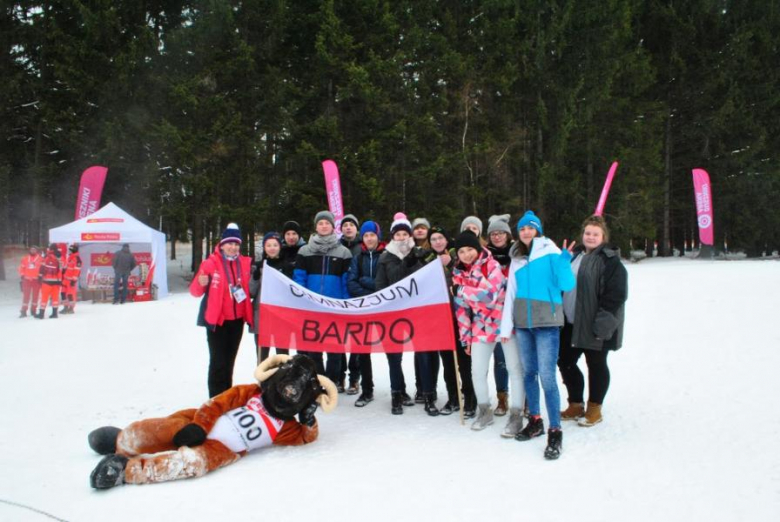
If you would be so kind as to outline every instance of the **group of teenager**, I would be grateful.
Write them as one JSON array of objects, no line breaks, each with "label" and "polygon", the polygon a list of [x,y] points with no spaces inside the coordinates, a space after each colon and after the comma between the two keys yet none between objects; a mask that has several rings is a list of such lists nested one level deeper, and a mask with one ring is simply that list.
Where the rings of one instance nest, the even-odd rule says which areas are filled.
[{"label": "group of teenager", "polygon": [[[607,224],[601,216],[591,216],[583,222],[580,243],[563,241],[561,249],[545,235],[541,219],[530,210],[519,218],[513,235],[509,215],[491,216],[484,237],[482,220],[473,215],[464,219],[454,240],[440,227],[421,217],[410,221],[404,213],[394,215],[386,242],[379,224],[347,214],[340,222],[340,236],[333,213],[322,211],[313,218],[314,232],[306,242],[299,222],[286,222],[281,231],[264,234],[260,251],[255,258],[240,255],[241,233],[235,224],[228,225],[213,253],[202,264],[190,287],[193,296],[203,296],[198,323],[206,327],[210,358],[207,386],[212,397],[231,387],[233,368],[245,323],[255,335],[258,363],[269,356],[270,348],[258,345],[259,304],[263,270],[275,269],[309,290],[331,298],[344,299],[369,295],[399,281],[430,263],[440,263],[450,287],[456,342],[452,350],[414,352],[415,396],[408,394],[401,353],[387,353],[391,393],[391,412],[397,415],[419,402],[430,416],[448,415],[461,409],[465,418],[473,418],[471,428],[479,432],[494,423],[495,417],[509,415],[501,436],[526,441],[546,434],[540,405],[543,392],[548,420],[546,459],[558,459],[562,450],[562,421],[573,421],[586,428],[602,421],[601,408],[611,380],[606,355],[621,347],[628,276],[617,249],[610,245]],[[354,406],[363,407],[375,400],[371,354],[306,352],[298,350],[313,359],[318,371],[337,383],[339,391],[358,396]],[[568,406],[561,412],[555,368],[559,368],[568,393]],[[441,409],[437,405],[437,381],[441,369],[448,397]],[[577,362],[584,354],[588,369],[588,402],[584,401],[585,381]],[[491,359],[497,397],[495,408],[488,390]]]}]

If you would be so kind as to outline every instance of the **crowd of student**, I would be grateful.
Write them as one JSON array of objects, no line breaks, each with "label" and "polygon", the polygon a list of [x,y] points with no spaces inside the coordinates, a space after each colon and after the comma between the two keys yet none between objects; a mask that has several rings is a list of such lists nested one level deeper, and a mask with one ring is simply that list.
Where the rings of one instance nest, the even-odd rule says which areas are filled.
[{"label": "crowd of student", "polygon": [[[619,251],[609,245],[609,231],[603,218],[593,215],[583,222],[581,244],[564,241],[561,248],[544,235],[542,220],[530,210],[517,220],[515,242],[509,215],[491,216],[485,238],[481,218],[466,216],[453,240],[443,228],[422,217],[410,221],[402,212],[394,215],[386,243],[379,223],[348,214],[342,219],[339,237],[333,213],[322,211],[313,218],[314,232],[305,242],[301,225],[293,220],[284,224],[281,233],[269,232],[262,237],[262,249],[256,259],[240,255],[241,234],[236,224],[229,225],[211,256],[203,262],[189,289],[194,296],[203,296],[198,323],[206,327],[210,358],[207,386],[212,397],[231,387],[233,368],[245,323],[255,335],[258,363],[269,356],[270,348],[258,344],[259,300],[263,269],[275,269],[311,291],[339,300],[368,295],[394,284],[429,263],[440,263],[451,291],[456,343],[453,350],[414,352],[414,396],[410,394],[402,366],[403,353],[386,353],[389,370],[392,414],[404,414],[404,409],[420,402],[429,416],[449,415],[463,407],[465,417],[474,419],[470,428],[479,431],[494,423],[494,416],[509,416],[500,436],[525,441],[545,434],[540,403],[544,392],[548,426],[545,458],[558,459],[562,449],[561,421],[576,421],[579,426],[592,426],[602,421],[601,409],[609,384],[608,353],[621,347],[628,275],[620,260]],[[363,407],[375,400],[371,354],[301,352],[314,359],[318,371],[337,383],[340,392],[358,396],[354,406]],[[568,407],[561,412],[555,368],[560,369],[568,395]],[[588,402],[584,401],[584,378],[576,363],[584,354],[588,369]],[[438,408],[437,385],[440,369],[446,386],[447,401]],[[492,357],[496,393],[495,407],[487,389]]]}]

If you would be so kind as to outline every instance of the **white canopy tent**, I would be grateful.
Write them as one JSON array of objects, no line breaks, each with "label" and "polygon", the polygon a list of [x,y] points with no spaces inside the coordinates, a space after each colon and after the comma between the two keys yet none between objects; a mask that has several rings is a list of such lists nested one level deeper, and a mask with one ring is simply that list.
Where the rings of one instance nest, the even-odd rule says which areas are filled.
[{"label": "white canopy tent", "polygon": [[[49,242],[55,243],[78,244],[83,265],[80,283],[84,288],[87,273],[98,271],[113,273],[110,261],[114,252],[120,249],[123,244],[128,244],[136,258],[148,263],[150,270],[154,267],[152,282],[157,286],[157,297],[162,298],[168,296],[166,246],[166,236],[136,219],[113,203],[108,203],[97,211],[83,218],[65,225],[49,230]],[[139,272],[136,266],[134,273]]]}]

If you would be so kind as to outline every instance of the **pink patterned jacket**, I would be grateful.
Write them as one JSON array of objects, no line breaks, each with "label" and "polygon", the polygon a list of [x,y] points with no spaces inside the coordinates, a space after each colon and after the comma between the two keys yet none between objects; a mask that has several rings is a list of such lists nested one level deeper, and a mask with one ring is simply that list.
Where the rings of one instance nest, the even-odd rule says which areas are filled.
[{"label": "pink patterned jacket", "polygon": [[478,259],[470,266],[466,267],[461,263],[457,263],[453,269],[452,283],[458,287],[454,299],[456,307],[456,316],[461,342],[469,346],[475,341],[485,342],[494,342],[498,340],[506,289],[506,280],[501,266],[487,249],[483,249]]}]

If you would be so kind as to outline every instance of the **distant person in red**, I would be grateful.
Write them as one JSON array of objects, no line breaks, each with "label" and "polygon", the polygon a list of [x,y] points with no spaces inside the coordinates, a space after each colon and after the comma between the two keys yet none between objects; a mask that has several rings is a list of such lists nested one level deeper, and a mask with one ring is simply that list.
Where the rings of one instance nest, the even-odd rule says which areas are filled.
[{"label": "distant person in red", "polygon": [[31,246],[28,255],[23,257],[19,266],[18,270],[21,280],[21,289],[23,294],[23,298],[19,318],[27,317],[28,303],[31,310],[31,316],[37,315],[37,307],[40,289],[39,272],[43,259],[38,250],[35,246]]},{"label": "distant person in red", "polygon": [[[114,291],[113,304],[124,304],[127,298],[129,277],[136,264],[135,258],[131,252],[129,244],[122,244],[122,248],[114,254],[112,265],[115,273],[114,284]],[[119,292],[120,280],[122,285],[121,296]]]},{"label": "distant person in red", "polygon": [[62,281],[62,264],[60,260],[60,254],[59,250],[55,244],[51,244],[48,249],[46,256],[40,267],[39,274],[39,280],[41,285],[40,299],[36,319],[43,319],[45,310],[48,302],[51,301],[52,310],[50,318],[58,318],[58,312],[59,300]]},{"label": "distant person in red", "polygon": [[63,303],[63,307],[60,313],[65,314],[73,314],[77,300],[79,276],[81,272],[82,262],[78,253],[79,249],[78,245],[74,244],[69,247],[69,253],[63,275],[63,295],[66,302]]},{"label": "distant person in red", "polygon": [[236,224],[230,223],[222,234],[222,238],[212,254],[201,265],[190,286],[190,294],[196,297],[203,296],[197,322],[198,326],[205,326],[210,357],[208,373],[208,382],[209,396],[214,397],[232,387],[232,378],[235,361],[243,333],[244,324],[253,325],[253,317],[249,286],[252,258],[240,255],[240,247],[242,242],[240,230]]}]

